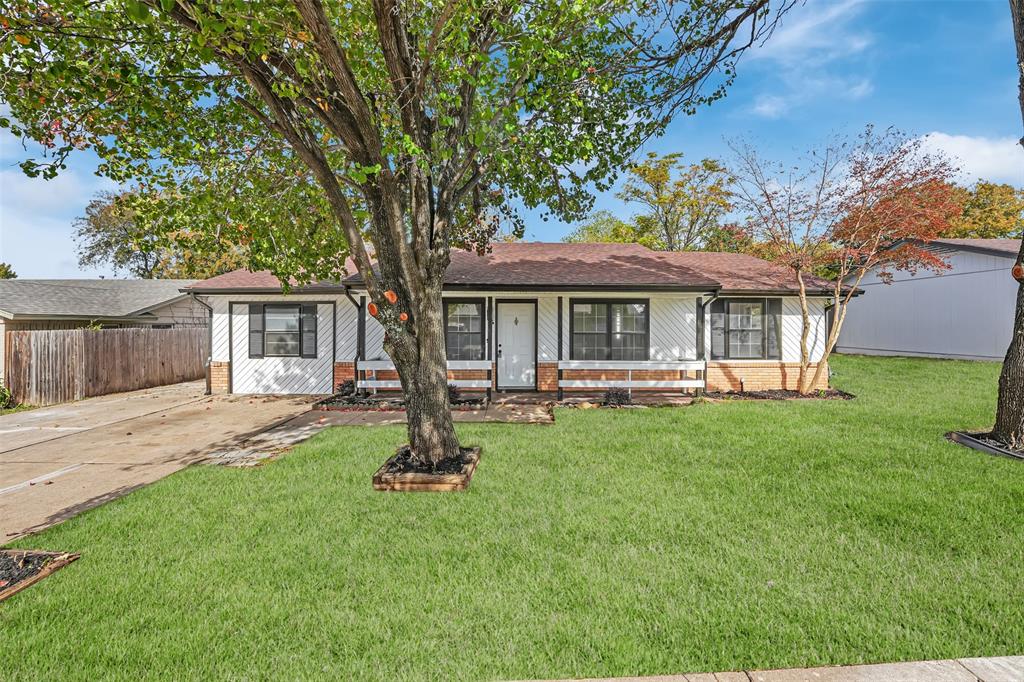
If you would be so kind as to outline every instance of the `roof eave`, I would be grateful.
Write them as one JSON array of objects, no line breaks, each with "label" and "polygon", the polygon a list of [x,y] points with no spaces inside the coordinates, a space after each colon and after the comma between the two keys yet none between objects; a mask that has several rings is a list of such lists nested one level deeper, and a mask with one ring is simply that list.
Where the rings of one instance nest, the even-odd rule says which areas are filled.
[{"label": "roof eave", "polygon": [[[211,288],[207,289],[199,288],[183,289],[187,293],[193,293],[199,295],[224,295],[245,294],[258,295],[256,294],[285,295],[285,291],[280,287],[232,287],[230,288]],[[322,286],[313,288],[294,287],[289,290],[286,295],[306,294],[343,293],[349,288],[345,286]]]}]

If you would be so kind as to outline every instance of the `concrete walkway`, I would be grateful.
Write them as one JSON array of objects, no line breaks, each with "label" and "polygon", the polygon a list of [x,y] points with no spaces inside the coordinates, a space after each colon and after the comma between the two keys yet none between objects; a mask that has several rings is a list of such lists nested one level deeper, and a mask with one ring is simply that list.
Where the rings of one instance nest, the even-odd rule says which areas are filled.
[{"label": "concrete walkway", "polygon": [[600,678],[607,682],[715,682],[1024,682],[1024,656],[1004,657],[973,658],[866,665],[840,666],[762,671],[727,672],[641,677]]},{"label": "concrete walkway", "polygon": [[[325,428],[336,426],[368,426],[405,424],[406,418],[405,411],[362,410],[313,410],[300,415],[284,423],[253,436],[242,443],[233,445],[209,453],[207,463],[235,466],[252,466],[283,453],[295,445],[311,437]],[[457,410],[452,413],[455,422],[544,424],[553,423],[553,416],[547,407],[537,404],[501,404],[491,403],[485,410]]]},{"label": "concrete walkway", "polygon": [[314,397],[203,396],[200,381],[90,399],[77,402],[0,416],[0,543],[40,530],[130,492],[209,456],[213,452],[237,446],[259,433],[308,411]]}]

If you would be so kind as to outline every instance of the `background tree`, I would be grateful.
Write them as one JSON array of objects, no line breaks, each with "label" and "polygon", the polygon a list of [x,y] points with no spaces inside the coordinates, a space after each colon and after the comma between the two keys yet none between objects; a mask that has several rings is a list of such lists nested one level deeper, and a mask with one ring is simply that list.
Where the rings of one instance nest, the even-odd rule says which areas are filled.
[{"label": "background tree", "polygon": [[[943,156],[926,154],[919,139],[912,139],[892,128],[879,133],[869,126],[854,141],[838,140],[805,155],[795,167],[763,159],[749,144],[735,144],[737,177],[737,205],[749,215],[749,227],[764,243],[765,255],[792,269],[798,288],[802,317],[799,391],[807,394],[820,380],[843,325],[848,305],[866,272],[877,271],[885,281],[894,270],[941,269],[947,265],[923,246],[940,235],[962,210],[950,180],[957,171]],[[823,354],[812,377],[809,373],[811,328],[807,290],[807,275],[824,266],[835,272],[831,301],[834,311]]]},{"label": "background tree", "polygon": [[[1000,374],[996,420],[992,434],[994,438],[1016,449],[1024,450],[1024,281],[1019,281],[1013,332]],[[1010,6],[1017,54],[1018,82],[1018,94],[1022,118],[1024,122],[1024,0],[1010,0]],[[1018,265],[1024,266],[1024,239],[1017,260]],[[1020,142],[1024,147],[1024,136]]]},{"label": "background tree", "polygon": [[448,403],[441,291],[453,244],[484,248],[498,226],[494,216],[514,216],[513,205],[544,206],[561,219],[577,219],[590,209],[591,189],[606,190],[617,167],[679,112],[689,113],[723,96],[741,52],[764,38],[793,0],[723,0],[657,3],[634,0],[531,1],[516,3],[409,0],[202,2],[198,0],[54,0],[49,3],[8,3],[0,41],[0,92],[14,119],[0,122],[47,147],[46,157],[21,164],[27,174],[53,178],[73,150],[90,147],[104,160],[99,171],[117,181],[133,181],[153,200],[135,203],[135,220],[160,235],[186,223],[198,236],[196,248],[218,249],[223,238],[244,238],[252,266],[269,268],[283,281],[339,278],[351,253],[385,330],[384,348],[396,365],[406,400],[412,456],[429,464],[461,454]]},{"label": "background tree", "polygon": [[682,161],[682,154],[676,153],[660,156],[650,152],[645,161],[630,166],[628,176],[623,188],[617,195],[622,200],[644,206],[647,210],[634,218],[637,232],[653,243],[653,249],[676,251],[701,249],[720,227],[721,220],[731,208],[729,187],[732,181],[729,173],[721,163],[713,159],[703,159],[699,164],[685,165]]},{"label": "background tree", "polygon": [[657,236],[640,229],[635,223],[623,221],[610,212],[603,210],[592,213],[586,221],[573,230],[570,234],[563,238],[564,242],[584,243],[589,242],[639,243],[651,248],[657,248],[660,243]]},{"label": "background tree", "polygon": [[16,279],[17,275],[10,264],[4,262],[0,262],[0,279]]},{"label": "background tree", "polygon": [[1024,189],[1015,188],[1008,184],[1000,184],[981,180],[970,188],[957,188],[960,195],[959,199],[963,206],[963,214],[951,221],[950,226],[941,236],[949,238],[1021,238],[1024,234]]},{"label": "background tree", "polygon": [[75,231],[73,236],[76,242],[79,266],[83,268],[110,266],[115,274],[124,272],[138,278],[171,278],[202,279],[245,266],[245,255],[242,247],[223,238],[220,250],[209,248],[192,248],[190,231],[183,229],[156,234],[146,223],[136,219],[137,213],[135,205],[141,200],[132,193],[102,192],[86,206],[86,215],[74,220]]}]

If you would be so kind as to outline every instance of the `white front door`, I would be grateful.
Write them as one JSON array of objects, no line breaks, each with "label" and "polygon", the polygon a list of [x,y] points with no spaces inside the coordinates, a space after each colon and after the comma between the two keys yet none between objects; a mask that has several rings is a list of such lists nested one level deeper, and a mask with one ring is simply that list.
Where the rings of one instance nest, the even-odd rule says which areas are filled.
[{"label": "white front door", "polygon": [[497,307],[497,385],[499,389],[510,388],[536,388],[536,307],[534,303],[518,303],[498,302]]}]

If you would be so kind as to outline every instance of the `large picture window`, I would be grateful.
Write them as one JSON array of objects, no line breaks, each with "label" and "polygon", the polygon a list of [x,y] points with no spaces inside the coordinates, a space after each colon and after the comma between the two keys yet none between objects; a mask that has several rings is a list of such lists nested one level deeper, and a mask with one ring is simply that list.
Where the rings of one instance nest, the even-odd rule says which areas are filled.
[{"label": "large picture window", "polygon": [[716,299],[711,306],[711,359],[781,359],[781,299]]},{"label": "large picture window", "polygon": [[276,357],[292,357],[317,358],[317,313],[315,304],[302,305],[249,304],[249,358]]},{"label": "large picture window", "polygon": [[444,307],[446,326],[446,347],[448,360],[470,360],[477,361],[485,359],[485,337],[484,304],[483,300],[445,300]]},{"label": "large picture window", "polygon": [[649,303],[644,301],[601,300],[572,300],[571,305],[571,360],[643,361],[649,358]]}]

